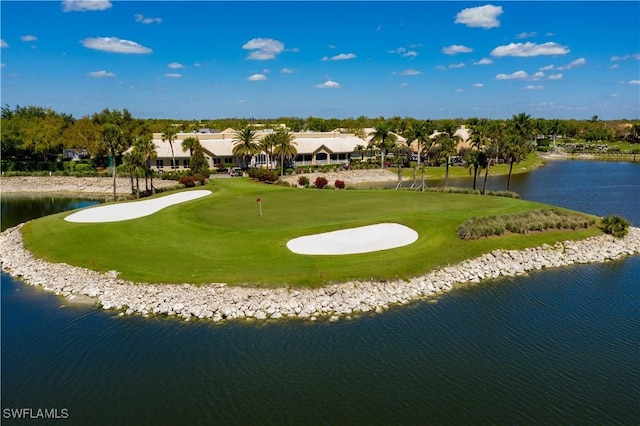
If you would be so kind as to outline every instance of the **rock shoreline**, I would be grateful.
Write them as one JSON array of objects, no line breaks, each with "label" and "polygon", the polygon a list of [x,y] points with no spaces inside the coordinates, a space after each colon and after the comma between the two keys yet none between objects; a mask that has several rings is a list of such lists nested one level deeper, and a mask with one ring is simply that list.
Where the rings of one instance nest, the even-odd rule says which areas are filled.
[{"label": "rock shoreline", "polygon": [[477,283],[486,279],[525,274],[529,271],[569,265],[602,262],[640,253],[640,228],[630,228],[628,235],[621,239],[604,235],[577,241],[568,241],[522,250],[499,250],[459,264],[442,268],[408,280],[378,282],[356,281],[329,285],[316,289],[302,289],[284,288],[266,289],[229,286],[220,282],[197,286],[189,284],[142,284],[120,279],[116,270],[103,273],[64,264],[52,264],[36,258],[24,248],[21,231],[22,224],[0,233],[0,254],[3,271],[29,284],[71,299],[88,297],[104,310],[118,310],[123,315],[140,314],[146,316],[158,315],[181,318],[185,320],[204,319],[216,322],[237,319],[277,320],[283,318],[295,318],[313,320],[321,318],[336,321],[341,317],[350,317],[372,312],[380,313],[395,305],[400,305],[438,295],[450,291],[456,284]]}]

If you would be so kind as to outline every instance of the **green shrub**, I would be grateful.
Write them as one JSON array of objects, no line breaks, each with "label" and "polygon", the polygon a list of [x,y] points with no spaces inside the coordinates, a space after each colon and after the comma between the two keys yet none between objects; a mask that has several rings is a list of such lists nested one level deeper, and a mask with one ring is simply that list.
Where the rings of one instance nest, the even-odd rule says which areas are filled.
[{"label": "green shrub", "polygon": [[299,176],[298,180],[297,182],[299,186],[308,187],[310,182],[308,177],[306,176]]},{"label": "green shrub", "polygon": [[625,236],[628,232],[630,224],[625,218],[616,215],[612,215],[603,218],[600,226],[603,231],[604,232],[613,236],[617,238],[621,238]]},{"label": "green shrub", "polygon": [[458,237],[464,240],[478,239],[495,235],[502,235],[506,231],[513,233],[524,234],[531,232],[539,232],[554,229],[569,229],[573,230],[582,229],[586,229],[594,224],[595,220],[583,214],[554,209],[541,209],[527,212],[508,215],[483,217],[484,218],[472,218],[462,223],[457,229],[457,233]]},{"label": "green shrub", "polygon": [[279,179],[278,172],[274,170],[263,169],[257,168],[252,168],[248,170],[248,174],[250,178],[263,182],[271,183],[275,182]]}]

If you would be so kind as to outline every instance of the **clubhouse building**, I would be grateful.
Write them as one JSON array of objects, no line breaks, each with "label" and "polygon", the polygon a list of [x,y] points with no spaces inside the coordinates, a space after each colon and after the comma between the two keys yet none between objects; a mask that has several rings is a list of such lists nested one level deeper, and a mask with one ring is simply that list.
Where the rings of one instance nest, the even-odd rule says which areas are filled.
[{"label": "clubhouse building", "polygon": [[[169,142],[163,140],[162,133],[153,133],[153,142],[156,148],[157,158],[151,166],[157,172],[189,169],[190,153],[182,149],[182,141],[188,138],[197,138],[203,148],[204,154],[210,169],[236,166],[240,160],[233,155],[233,148],[237,139],[236,130],[230,128],[220,132],[213,132],[206,130],[189,133],[177,133],[176,138],[173,142],[173,157]],[[328,132],[293,132],[293,139],[297,152],[296,158],[292,160],[294,166],[325,165],[335,164],[342,165],[354,158],[376,161],[373,153],[367,149],[371,139],[370,133],[375,129],[364,129],[365,139],[350,133],[342,133],[338,131]],[[264,167],[270,163],[274,165],[278,162],[279,158],[271,158],[265,152],[252,156],[249,167]],[[257,142],[273,131],[272,129],[262,129],[256,131]],[[406,145],[406,139],[397,134],[397,144]],[[468,132],[462,127],[456,134],[463,130],[465,134],[460,135],[465,141],[468,137]],[[174,155],[176,164],[171,164]],[[432,138],[436,137],[438,133],[434,132]]]}]

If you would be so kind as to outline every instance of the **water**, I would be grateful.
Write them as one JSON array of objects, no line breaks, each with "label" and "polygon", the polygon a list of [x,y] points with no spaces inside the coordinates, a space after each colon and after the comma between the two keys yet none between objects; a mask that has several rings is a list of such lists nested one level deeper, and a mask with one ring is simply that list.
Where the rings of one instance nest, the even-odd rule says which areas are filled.
[{"label": "water", "polygon": [[[2,408],[67,408],[71,424],[535,424],[640,424],[640,327],[638,278],[640,274],[640,255],[628,259],[604,264],[577,266],[535,273],[526,277],[503,279],[451,292],[434,303],[419,302],[379,315],[368,315],[356,321],[323,322],[233,323],[218,325],[207,322],[186,323],[167,319],[122,318],[112,313],[68,305],[65,301],[2,275]],[[531,186],[551,181],[549,195],[561,194],[563,203],[585,203],[583,191],[569,186],[575,184],[573,174],[603,174],[589,190],[591,205],[582,210],[599,214],[595,209],[615,210],[640,226],[640,210],[636,197],[604,206],[612,192],[640,194],[639,171],[621,163],[557,162],[528,175],[530,192],[542,202],[547,191]]]}]

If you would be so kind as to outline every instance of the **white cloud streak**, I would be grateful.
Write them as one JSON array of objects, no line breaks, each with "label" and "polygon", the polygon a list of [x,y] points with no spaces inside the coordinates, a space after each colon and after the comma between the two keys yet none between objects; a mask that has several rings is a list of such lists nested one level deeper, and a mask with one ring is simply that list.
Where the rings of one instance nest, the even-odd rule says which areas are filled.
[{"label": "white cloud streak", "polygon": [[450,45],[452,46],[447,46],[442,48],[442,53],[449,55],[454,55],[460,53],[468,53],[473,51],[473,49],[463,45]]},{"label": "white cloud streak", "polygon": [[503,12],[502,6],[487,5],[464,9],[456,15],[455,23],[459,24],[463,24],[469,27],[478,27],[487,29],[499,27],[500,25],[498,18]]},{"label": "white cloud streak", "polygon": [[269,60],[273,59],[284,50],[284,44],[280,41],[268,38],[255,38],[250,40],[242,46],[243,49],[253,51],[248,55],[247,59],[252,60]]},{"label": "white cloud streak", "polygon": [[505,74],[503,73],[496,75],[496,79],[499,80],[520,79],[528,79],[529,75],[524,71],[520,70],[515,72],[511,74]]},{"label": "white cloud streak", "polygon": [[31,42],[36,41],[39,39],[35,36],[31,35],[25,35],[20,37],[21,41],[26,42]]},{"label": "white cloud streak", "polygon": [[168,68],[173,69],[181,69],[185,67],[181,64],[176,62],[172,62],[167,65]]},{"label": "white cloud streak", "polygon": [[481,60],[474,63],[474,65],[486,65],[493,64],[493,60],[492,60],[488,58],[482,58]]},{"label": "white cloud streak", "polygon": [[181,78],[182,76],[181,74],[177,73],[166,73],[165,72],[164,77],[169,78]]},{"label": "white cloud streak", "polygon": [[321,59],[324,61],[335,61],[348,60],[356,58],[357,56],[356,54],[352,53],[344,54],[346,53],[340,53],[340,54],[329,57],[326,56]]},{"label": "white cloud streak", "polygon": [[401,72],[400,75],[405,76],[413,76],[422,74],[422,72],[418,70],[412,69],[408,69]]},{"label": "white cloud streak", "polygon": [[112,6],[111,2],[107,0],[64,0],[62,3],[63,12],[74,12],[97,11],[102,11],[111,8]]},{"label": "white cloud streak", "polygon": [[162,23],[162,18],[154,17],[145,17],[141,14],[135,14],[134,16],[136,22],[144,24]]},{"label": "white cloud streak", "polygon": [[576,60],[575,60],[564,66],[559,67],[556,69],[561,70],[568,70],[585,65],[587,62],[585,58],[580,58]]},{"label": "white cloud streak", "polygon": [[330,80],[329,80],[325,82],[314,86],[315,88],[324,89],[335,89],[343,87],[337,82]]},{"label": "white cloud streak", "polygon": [[569,53],[570,51],[567,47],[553,42],[547,42],[542,44],[538,44],[530,42],[524,43],[509,43],[511,44],[496,47],[491,53],[492,56],[499,57],[511,56],[520,57],[531,57],[545,55],[563,55]]},{"label": "white cloud streak", "polygon": [[132,54],[148,54],[152,53],[152,50],[135,42],[114,37],[97,37],[93,38],[86,38],[81,42],[84,47],[97,50],[115,53]]},{"label": "white cloud streak", "polygon": [[0,48],[9,48],[9,44],[3,39],[0,39]]},{"label": "white cloud streak", "polygon": [[89,72],[87,75],[94,78],[111,78],[116,77],[116,74],[109,72],[108,73],[105,69],[100,71]]}]

